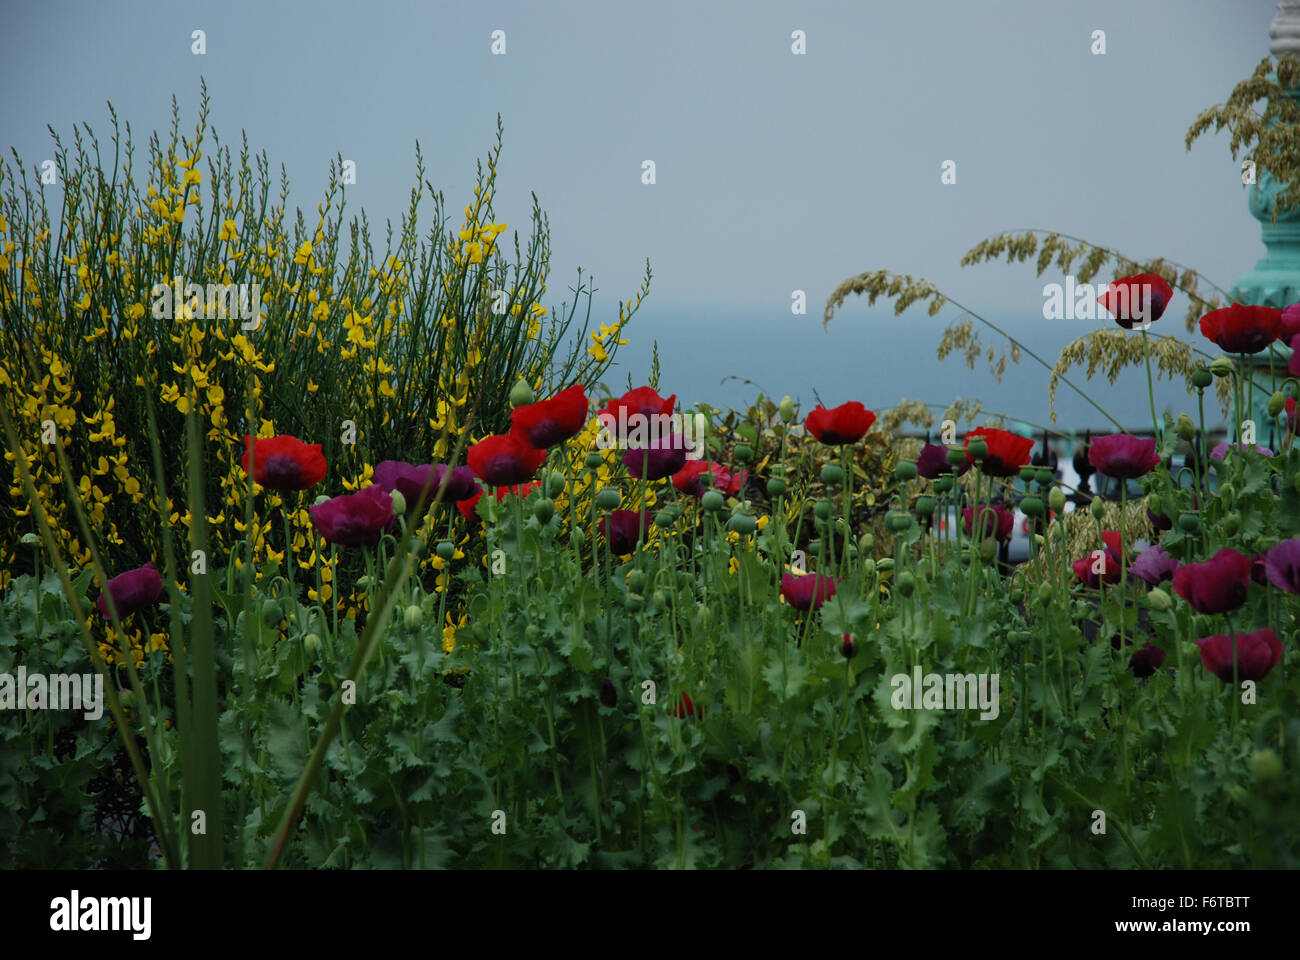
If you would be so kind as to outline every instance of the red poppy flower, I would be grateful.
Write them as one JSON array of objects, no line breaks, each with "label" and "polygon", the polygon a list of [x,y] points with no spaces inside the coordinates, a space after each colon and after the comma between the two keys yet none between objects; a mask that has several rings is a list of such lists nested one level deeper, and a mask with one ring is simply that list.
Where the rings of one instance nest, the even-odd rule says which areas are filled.
[{"label": "red poppy flower", "polygon": [[[1014,529],[1014,513],[1000,504],[990,506],[985,504],[979,508],[979,520],[982,536],[987,537],[991,536],[998,540],[1008,540]],[[965,507],[962,512],[963,527],[968,536],[974,536],[973,530],[976,519],[976,511],[974,507]]]},{"label": "red poppy flower", "polygon": [[120,621],[132,613],[150,607],[156,603],[162,591],[161,577],[150,560],[144,566],[128,571],[109,580],[96,603],[105,621],[110,619],[106,598],[111,598]]},{"label": "red poppy flower", "polygon": [[[696,717],[697,709],[688,694],[683,692],[681,699],[673,707],[671,711],[672,716],[679,719],[692,718]],[[703,706],[698,709],[701,719],[703,714]]]},{"label": "red poppy flower", "polygon": [[[1081,581],[1090,588],[1098,589],[1102,583],[1113,584],[1120,582],[1122,570],[1122,542],[1120,534],[1116,531],[1103,531],[1102,536],[1105,546],[1100,557],[1096,556],[1099,551],[1094,551],[1074,562],[1072,568]],[[1097,573],[1094,568],[1100,560],[1101,574]]]},{"label": "red poppy flower", "polygon": [[858,401],[850,401],[828,410],[819,405],[810,412],[805,419],[805,427],[822,443],[828,445],[839,445],[855,443],[863,437],[875,421],[876,415]]},{"label": "red poppy flower", "polygon": [[1281,330],[1281,310],[1262,306],[1248,306],[1233,302],[1231,306],[1212,311],[1201,318],[1200,329],[1205,336],[1227,352],[1247,354],[1254,354],[1264,349],[1277,338]]},{"label": "red poppy flower", "polygon": [[687,449],[683,436],[675,434],[660,438],[643,448],[639,447],[628,450],[622,459],[631,476],[652,481],[659,480],[673,475],[682,470],[687,462]]},{"label": "red poppy flower", "polygon": [[395,522],[392,497],[379,484],[372,484],[357,493],[338,496],[310,508],[309,515],[316,529],[327,542],[344,546],[376,545],[384,531]]},{"label": "red poppy flower", "polygon": [[682,469],[672,476],[672,482],[678,490],[688,495],[698,497],[703,495],[706,490],[704,474],[712,474],[712,487],[722,491],[725,495],[734,496],[738,494],[746,479],[746,471],[742,470],[739,475],[732,475],[722,464],[700,460],[689,460]]},{"label": "red poppy flower", "polygon": [[1097,298],[1100,305],[1114,315],[1117,323],[1126,329],[1131,329],[1136,325],[1146,325],[1160,319],[1173,295],[1173,289],[1165,279],[1157,274],[1149,273],[1118,278],[1108,285],[1108,289]]},{"label": "red poppy flower", "polygon": [[[540,482],[535,481],[526,484],[508,487],[504,486],[495,488],[495,497],[499,503],[508,495],[518,496],[526,499],[531,492],[540,488]],[[477,518],[476,507],[483,493],[480,487],[473,495],[457,502],[457,509],[468,520],[473,520]]]},{"label": "red poppy flower", "polygon": [[246,449],[241,460],[241,467],[247,474],[250,450],[254,460],[254,481],[267,488],[282,491],[299,491],[308,489],[323,480],[326,472],[326,464],[320,444],[305,444],[292,435],[283,435],[254,439],[246,434],[245,439]]},{"label": "red poppy flower", "polygon": [[626,439],[627,433],[636,422],[635,418],[651,419],[657,416],[671,416],[677,395],[670,395],[667,399],[661,398],[655,390],[648,386],[630,390],[620,398],[613,400],[597,414],[610,431],[620,442]]},{"label": "red poppy flower", "polygon": [[1224,613],[1241,607],[1245,602],[1251,578],[1251,558],[1229,548],[1222,548],[1210,560],[1200,563],[1192,563],[1181,565],[1173,575],[1173,588],[1195,609],[1204,614]]},{"label": "red poppy flower", "polygon": [[506,486],[519,484],[531,479],[546,457],[545,450],[538,449],[512,435],[500,434],[488,437],[470,447],[467,456],[467,463],[476,475],[492,486]]},{"label": "red poppy flower", "polygon": [[1018,475],[1020,469],[1029,464],[1034,441],[1005,430],[982,427],[969,431],[965,439],[965,445],[969,450],[970,440],[981,437],[988,446],[988,452],[982,461],[977,461],[980,470],[987,476],[1010,477]]},{"label": "red poppy flower", "polygon": [[1283,657],[1283,648],[1272,629],[1265,628],[1251,633],[1231,635],[1217,635],[1196,640],[1204,667],[1225,683],[1233,683],[1234,639],[1236,649],[1237,679],[1256,681],[1262,680]]},{"label": "red poppy flower", "polygon": [[1156,438],[1140,438],[1125,434],[1113,434],[1095,438],[1089,443],[1088,460],[1100,472],[1108,476],[1123,479],[1135,479],[1148,473],[1161,462],[1156,450]]},{"label": "red poppy flower", "polygon": [[538,449],[548,449],[577,435],[585,426],[588,404],[583,384],[575,384],[547,400],[521,406],[514,409],[511,414],[512,425],[510,434]]},{"label": "red poppy flower", "polygon": [[826,601],[834,597],[839,581],[829,576],[817,574],[811,574],[796,576],[787,573],[782,576],[780,593],[792,607],[805,612],[817,609]]}]

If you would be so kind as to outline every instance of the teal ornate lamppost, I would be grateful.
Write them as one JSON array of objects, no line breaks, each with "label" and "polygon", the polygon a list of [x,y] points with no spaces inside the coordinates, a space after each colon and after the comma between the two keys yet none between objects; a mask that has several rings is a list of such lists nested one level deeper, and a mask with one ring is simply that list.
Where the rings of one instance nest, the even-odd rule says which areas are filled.
[{"label": "teal ornate lamppost", "polygon": [[[1287,185],[1278,183],[1266,172],[1261,170],[1256,183],[1250,188],[1248,202],[1250,213],[1261,222],[1261,234],[1267,255],[1248,273],[1240,278],[1230,291],[1232,300],[1243,304],[1281,308],[1300,302],[1300,208],[1280,209],[1274,224],[1273,217],[1278,195]],[[1278,4],[1278,12],[1270,28],[1270,51],[1275,57],[1285,54],[1300,55],[1300,0],[1284,0]],[[1266,411],[1268,392],[1257,390],[1250,405],[1250,416],[1260,425],[1258,442],[1268,444],[1268,428],[1261,426],[1272,423]],[[1267,383],[1271,353],[1265,352],[1254,356],[1256,383]],[[1274,369],[1285,375],[1289,348],[1275,345],[1271,356]],[[1287,95],[1300,104],[1300,89],[1287,91]]]}]

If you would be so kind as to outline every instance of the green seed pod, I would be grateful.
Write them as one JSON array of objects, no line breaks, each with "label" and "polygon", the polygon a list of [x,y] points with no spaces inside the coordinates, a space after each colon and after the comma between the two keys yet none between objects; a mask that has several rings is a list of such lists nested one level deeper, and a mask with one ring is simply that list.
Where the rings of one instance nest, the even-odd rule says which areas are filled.
[{"label": "green seed pod", "polygon": [[918,516],[924,517],[928,517],[933,514],[935,507],[935,502],[933,497],[927,496],[920,496],[916,502],[914,508]]},{"label": "green seed pod", "polygon": [[585,467],[589,470],[597,470],[604,462],[603,456],[597,452],[593,451],[586,454],[584,461]]},{"label": "green seed pod", "polygon": [[533,514],[541,524],[547,524],[555,514],[555,506],[553,501],[547,497],[536,501],[533,506]]},{"label": "green seed pod", "polygon": [[411,604],[406,607],[403,614],[403,620],[406,628],[413,631],[416,630],[423,624],[424,618],[423,610],[419,605]]},{"label": "green seed pod", "polygon": [[1042,500],[1037,497],[1026,497],[1021,500],[1020,509],[1026,516],[1038,518],[1044,516],[1044,505]]},{"label": "green seed pod", "polygon": [[1198,515],[1193,513],[1181,513],[1178,519],[1179,528],[1185,532],[1192,533],[1199,531],[1201,525],[1200,520]]},{"label": "green seed pod", "polygon": [[864,576],[868,578],[874,576],[877,570],[877,564],[873,559],[869,558],[864,560],[862,566],[863,566]]},{"label": "green seed pod", "polygon": [[879,572],[886,573],[891,572],[894,568],[894,560],[891,558],[883,558],[876,562],[876,568]]},{"label": "green seed pod", "polygon": [[989,561],[993,560],[997,552],[997,542],[991,538],[986,538],[980,545],[980,550],[981,556],[985,561]]},{"label": "green seed pod", "polygon": [[733,457],[738,462],[744,463],[752,460],[753,454],[752,448],[749,444],[741,443],[735,446],[733,450]]},{"label": "green seed pod", "polygon": [[1155,587],[1148,591],[1147,600],[1148,606],[1152,609],[1158,612],[1166,612],[1172,607],[1172,600],[1169,594],[1159,587]]},{"label": "green seed pod", "polygon": [[820,554],[822,547],[822,542],[819,538],[814,540],[810,540],[808,544],[808,552],[811,554],[816,555]]},{"label": "green seed pod", "polygon": [[653,521],[655,525],[661,528],[667,528],[672,526],[676,522],[674,517],[668,510],[661,510],[656,513]]},{"label": "green seed pod", "polygon": [[910,528],[914,521],[910,514],[900,511],[891,511],[886,516],[886,528],[891,532],[896,533],[904,533]]},{"label": "green seed pod", "polygon": [[1019,469],[1019,479],[1026,483],[1032,482],[1038,473],[1037,468],[1027,465]]},{"label": "green seed pod", "polygon": [[553,498],[559,496],[564,492],[566,481],[564,474],[556,471],[549,474],[547,480],[546,491],[548,496]]},{"label": "green seed pod", "polygon": [[902,596],[909,597],[913,594],[916,585],[914,575],[909,571],[904,570],[898,573],[896,580],[897,589]]},{"label": "green seed pod", "polygon": [[1222,522],[1222,529],[1225,536],[1232,537],[1236,535],[1240,528],[1241,518],[1239,512],[1233,511],[1224,516]]},{"label": "green seed pod", "polygon": [[444,541],[439,542],[436,546],[435,551],[437,556],[445,561],[453,560],[455,553],[455,545],[450,541]]},{"label": "green seed pod", "polygon": [[967,451],[972,459],[981,460],[988,454],[988,447],[987,443],[984,439],[977,437],[967,443]]},{"label": "green seed pod", "polygon": [[596,499],[596,508],[603,510],[612,510],[617,509],[621,501],[621,496],[618,490],[610,487],[605,487],[598,492]]},{"label": "green seed pod", "polygon": [[1255,779],[1262,783],[1269,783],[1280,778],[1283,773],[1283,765],[1280,757],[1271,747],[1266,749],[1254,751],[1250,759],[1250,768]]},{"label": "green seed pod", "polygon": [[512,407],[518,407],[524,405],[530,404],[534,402],[534,393],[530,385],[521,378],[511,389],[509,393],[509,399]]},{"label": "green seed pod", "polygon": [[895,468],[894,474],[896,479],[900,481],[910,481],[917,477],[917,468],[915,462],[905,460],[898,463]]},{"label": "green seed pod", "polygon": [[316,633],[309,633],[303,637],[303,644],[305,652],[314,658],[319,652],[321,645],[321,638]]},{"label": "green seed pod", "polygon": [[405,496],[399,490],[395,489],[389,492],[393,503],[394,516],[404,515],[407,508],[407,504]]},{"label": "green seed pod", "polygon": [[1191,377],[1192,384],[1199,390],[1204,390],[1212,384],[1213,377],[1209,369],[1205,367],[1200,367],[1194,371]]},{"label": "green seed pod", "polygon": [[1055,592],[1052,584],[1046,582],[1039,585],[1036,595],[1039,603],[1043,605],[1048,605],[1053,598]]},{"label": "green seed pod", "polygon": [[580,527],[575,527],[571,529],[570,538],[570,542],[572,547],[577,550],[581,549],[585,542],[585,535],[583,531]]},{"label": "green seed pod", "polygon": [[119,691],[118,696],[120,704],[123,708],[129,710],[133,708],[135,703],[135,695],[133,690],[126,689]]},{"label": "green seed pod", "polygon": [[1024,598],[1024,589],[1017,589],[1010,592],[1008,599],[1014,604],[1018,604],[1022,602]]},{"label": "green seed pod", "polygon": [[1178,417],[1176,430],[1179,437],[1182,441],[1190,442],[1195,437],[1195,425],[1191,418],[1185,413],[1180,413]]},{"label": "green seed pod", "polygon": [[525,628],[524,635],[526,640],[530,643],[536,643],[540,638],[541,634],[540,629],[537,624],[530,624]]},{"label": "green seed pod", "polygon": [[790,396],[786,394],[782,399],[779,405],[779,414],[782,422],[788,424],[793,420],[795,413],[794,404]]},{"label": "green seed pod", "polygon": [[1093,498],[1090,505],[1090,511],[1094,519],[1101,520],[1105,512],[1105,500],[1098,496]]},{"label": "green seed pod", "polygon": [[950,475],[944,475],[937,478],[933,481],[934,489],[941,494],[946,494],[952,490],[954,483],[954,478]]},{"label": "green seed pod", "polygon": [[1051,470],[1044,468],[1039,468],[1035,473],[1035,481],[1042,487],[1046,487],[1052,483],[1055,478],[1054,474]]},{"label": "green seed pod", "polygon": [[961,467],[969,458],[968,453],[963,447],[949,446],[945,455],[948,463],[954,467]]},{"label": "green seed pod", "polygon": [[756,522],[754,517],[740,513],[732,515],[727,528],[744,536],[748,536],[754,532],[756,528]]},{"label": "green seed pod", "polygon": [[723,508],[725,500],[722,494],[716,490],[708,490],[701,498],[700,502],[702,509],[708,512],[715,512]]},{"label": "green seed pod", "polygon": [[1053,512],[1058,514],[1063,511],[1066,501],[1066,497],[1062,489],[1058,487],[1052,487],[1048,494],[1048,505]]},{"label": "green seed pod", "polygon": [[1232,361],[1226,357],[1219,357],[1212,362],[1209,367],[1210,372],[1214,377],[1223,378],[1229,376],[1234,373],[1235,367]]},{"label": "green seed pod", "polygon": [[814,512],[817,518],[821,520],[825,520],[829,518],[833,511],[833,504],[827,500],[819,500],[814,507]]},{"label": "green seed pod", "polygon": [[859,548],[864,554],[872,552],[874,545],[874,536],[871,532],[866,532],[861,535],[858,541]]},{"label": "green seed pod", "polygon": [[645,587],[646,581],[646,575],[642,571],[634,569],[627,575],[627,585],[629,590],[636,593],[641,593]]},{"label": "green seed pod", "polygon": [[845,547],[845,558],[850,562],[856,561],[860,553],[854,544],[850,543]]},{"label": "green seed pod", "polygon": [[787,486],[784,480],[777,477],[773,477],[767,481],[766,489],[769,496],[780,496],[786,492]]},{"label": "green seed pod", "polygon": [[829,463],[822,467],[820,474],[821,481],[828,486],[832,486],[839,485],[843,480],[843,470],[837,464]]}]

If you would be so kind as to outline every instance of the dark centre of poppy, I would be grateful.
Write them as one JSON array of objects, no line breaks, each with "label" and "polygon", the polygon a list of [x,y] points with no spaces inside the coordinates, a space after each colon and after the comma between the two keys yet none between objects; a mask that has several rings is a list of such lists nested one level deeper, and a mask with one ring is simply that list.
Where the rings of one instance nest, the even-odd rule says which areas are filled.
[{"label": "dark centre of poppy", "polygon": [[269,456],[264,465],[264,474],[263,485],[275,489],[298,489],[301,483],[302,475],[302,469],[300,463],[293,457],[281,454]]}]

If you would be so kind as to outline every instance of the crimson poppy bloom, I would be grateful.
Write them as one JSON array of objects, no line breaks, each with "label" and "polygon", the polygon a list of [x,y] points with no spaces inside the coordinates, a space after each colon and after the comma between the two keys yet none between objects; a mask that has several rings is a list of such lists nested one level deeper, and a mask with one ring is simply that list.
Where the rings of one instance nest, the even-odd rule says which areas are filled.
[{"label": "crimson poppy bloom", "polygon": [[1173,289],[1165,279],[1158,274],[1148,273],[1118,278],[1109,284],[1107,290],[1098,297],[1099,304],[1113,315],[1120,326],[1130,330],[1137,324],[1145,325],[1160,319],[1173,295]]},{"label": "crimson poppy bloom", "polygon": [[651,529],[651,520],[648,511],[615,510],[611,512],[608,518],[601,518],[598,522],[598,528],[605,536],[612,552],[617,555],[621,556],[633,553],[636,548],[640,534]]},{"label": "crimson poppy bloom", "polygon": [[[1011,537],[1014,527],[1014,513],[1000,504],[984,505],[979,507],[978,519],[983,537],[991,536],[998,540],[1007,540]],[[963,528],[968,536],[974,536],[974,529],[977,519],[976,508],[967,506],[962,512]]]},{"label": "crimson poppy bloom", "polygon": [[599,412],[598,416],[611,433],[621,442],[625,441],[629,430],[641,418],[655,423],[654,417],[671,417],[676,398],[675,394],[665,399],[649,386],[644,386],[627,392],[620,398],[613,400]]},{"label": "crimson poppy bloom", "polygon": [[826,601],[835,596],[836,590],[840,581],[827,575],[811,574],[796,576],[787,573],[782,576],[780,593],[792,607],[805,612],[818,609]]},{"label": "crimson poppy bloom", "polygon": [[[679,719],[692,718],[696,717],[696,708],[688,694],[683,692],[681,699],[673,707],[671,711],[672,716]],[[699,710],[701,718],[703,713],[702,706]]]},{"label": "crimson poppy bloom", "polygon": [[1093,438],[1089,444],[1088,461],[1099,471],[1107,476],[1123,479],[1135,479],[1148,473],[1161,462],[1156,450],[1156,438],[1141,438],[1125,434],[1113,434]]},{"label": "crimson poppy bloom", "polygon": [[839,445],[855,443],[863,437],[875,421],[876,415],[861,403],[856,401],[850,401],[828,410],[819,405],[809,412],[805,420],[805,427],[822,443],[828,445]]},{"label": "crimson poppy bloom", "polygon": [[588,407],[588,401],[582,384],[575,384],[547,400],[521,406],[514,409],[511,414],[512,425],[510,434],[538,449],[548,449],[576,436],[584,428]]},{"label": "crimson poppy bloom", "polygon": [[1230,306],[1206,313],[1200,320],[1200,328],[1203,334],[1222,349],[1231,353],[1253,354],[1263,350],[1278,337],[1281,329],[1281,309],[1260,306],[1250,306],[1234,303]]},{"label": "crimson poppy bloom", "polygon": [[1173,587],[1195,610],[1206,614],[1224,613],[1241,607],[1245,602],[1251,577],[1251,558],[1229,548],[1222,548],[1206,562],[1185,564],[1173,574]]},{"label": "crimson poppy bloom", "polygon": [[857,646],[853,635],[845,633],[842,640],[841,652],[845,659],[851,659],[857,654]]},{"label": "crimson poppy bloom", "polygon": [[[507,495],[516,496],[526,499],[532,491],[539,489],[541,485],[537,480],[526,484],[507,487],[503,486],[495,488],[495,496],[498,502],[502,502]],[[475,491],[472,495],[457,502],[457,510],[468,520],[473,520],[477,518],[476,507],[484,491],[475,484]]]},{"label": "crimson poppy bloom", "polygon": [[687,462],[687,450],[683,437],[674,433],[666,437],[661,437],[646,447],[629,449],[622,460],[632,476],[652,481],[671,476],[683,470]]},{"label": "crimson poppy bloom", "polygon": [[507,486],[520,484],[531,479],[546,457],[545,450],[537,449],[515,436],[507,434],[498,434],[486,438],[470,447],[467,456],[467,461],[474,474],[493,486]]},{"label": "crimson poppy bloom", "polygon": [[1154,586],[1166,580],[1171,580],[1180,562],[1157,544],[1149,547],[1142,551],[1128,568],[1128,572]]},{"label": "crimson poppy bloom", "polygon": [[977,438],[983,439],[988,447],[988,452],[982,461],[977,461],[980,470],[987,476],[1010,477],[1018,475],[1021,468],[1029,464],[1034,441],[1002,429],[980,427],[969,432],[965,439],[965,446],[969,449],[970,441]]},{"label": "crimson poppy bloom", "polygon": [[1285,343],[1290,343],[1293,338],[1300,334],[1300,302],[1286,307],[1281,311],[1280,322],[1279,339]]},{"label": "crimson poppy bloom", "polygon": [[254,460],[254,481],[267,488],[282,491],[299,491],[308,489],[323,480],[326,472],[326,464],[320,444],[305,444],[292,435],[283,435],[255,439],[245,434],[246,449],[241,459],[241,467],[247,474],[250,451]]},{"label": "crimson poppy bloom", "polygon": [[[1103,531],[1102,536],[1106,548],[1101,551],[1094,551],[1072,563],[1072,568],[1081,581],[1090,588],[1098,589],[1102,583],[1113,584],[1120,582],[1122,571],[1122,556],[1123,548],[1120,534],[1116,531]],[[1099,560],[1102,572],[1095,572]]]},{"label": "crimson poppy bloom", "polygon": [[123,573],[109,580],[96,602],[104,620],[111,620],[106,598],[111,598],[119,619],[123,620],[132,613],[149,608],[156,603],[162,591],[162,583],[160,575],[149,560],[145,565]]},{"label": "crimson poppy bloom", "polygon": [[1217,635],[1196,640],[1204,667],[1227,684],[1234,682],[1233,669],[1234,639],[1236,648],[1237,670],[1237,679],[1255,681],[1263,679],[1282,658],[1283,648],[1272,629],[1265,628],[1251,633],[1228,635]]},{"label": "crimson poppy bloom", "polygon": [[1146,512],[1154,531],[1158,533],[1167,530],[1172,529],[1173,524],[1173,520],[1162,512],[1157,513],[1148,508]]},{"label": "crimson poppy bloom", "polygon": [[746,471],[742,470],[739,475],[732,475],[721,463],[699,460],[688,460],[682,469],[672,476],[672,482],[677,489],[687,495],[699,497],[706,491],[704,474],[712,474],[712,486],[729,496],[736,496],[743,486],[746,478]]},{"label": "crimson poppy bloom", "polygon": [[959,468],[954,468],[947,459],[947,447],[933,444],[926,444],[917,458],[916,463],[917,471],[920,476],[932,480],[955,471],[957,475],[961,475],[973,465],[973,461],[967,458]]},{"label": "crimson poppy bloom", "polygon": [[1167,656],[1166,651],[1153,645],[1147,640],[1142,648],[1133,654],[1129,662],[1129,666],[1135,677],[1142,679],[1152,676],[1163,664]]},{"label": "crimson poppy bloom", "polygon": [[1300,538],[1293,538],[1277,544],[1265,553],[1265,571],[1268,581],[1279,589],[1295,594],[1300,594]]},{"label": "crimson poppy bloom", "polygon": [[394,511],[392,497],[379,484],[372,484],[357,493],[338,496],[310,508],[309,514],[316,529],[327,542],[341,546],[376,545],[384,531],[394,523]]},{"label": "crimson poppy bloom", "polygon": [[1284,402],[1284,409],[1287,429],[1289,433],[1293,434],[1297,432],[1296,398],[1288,396]]}]

